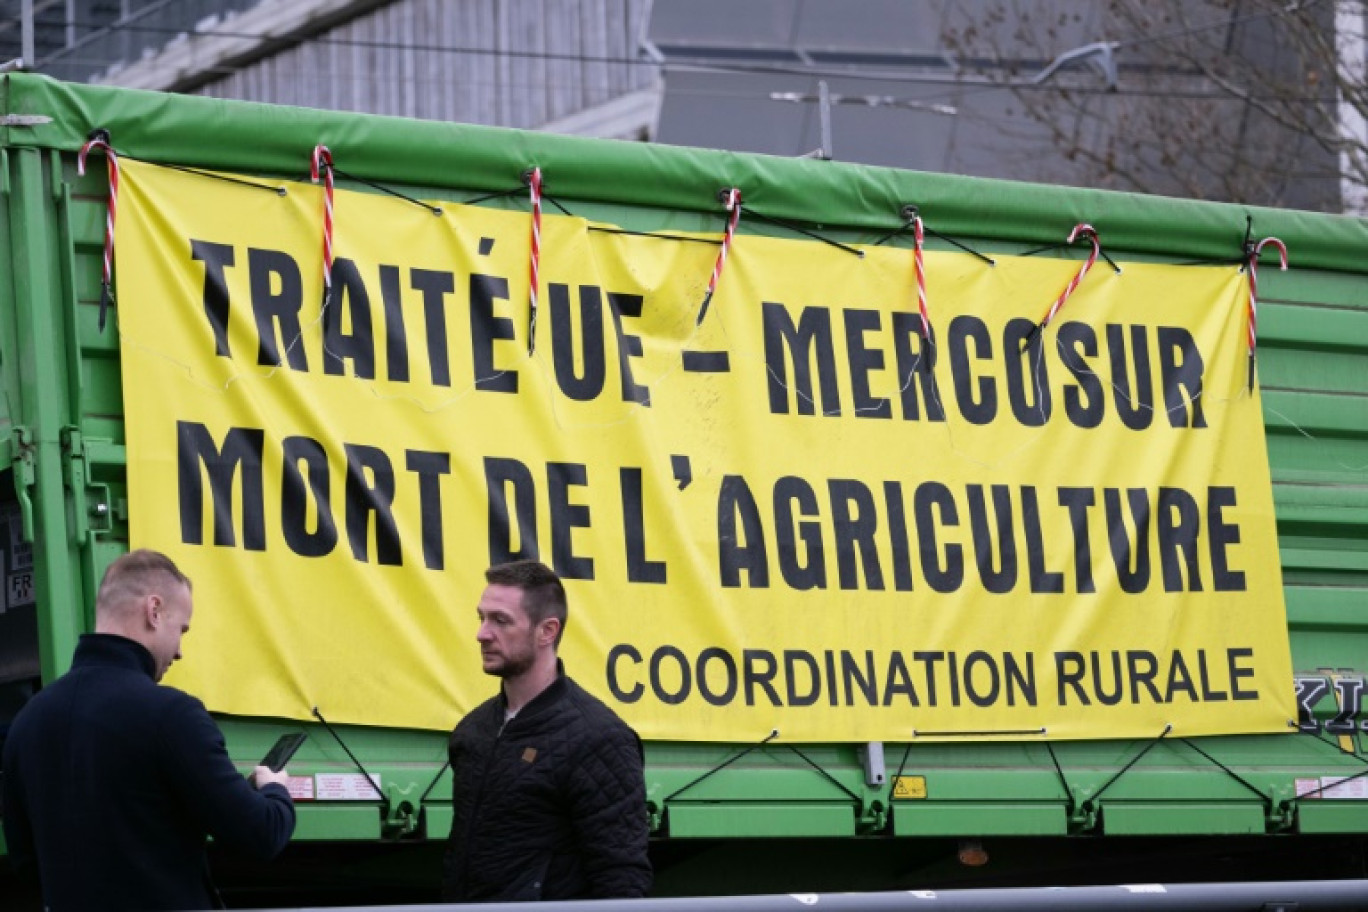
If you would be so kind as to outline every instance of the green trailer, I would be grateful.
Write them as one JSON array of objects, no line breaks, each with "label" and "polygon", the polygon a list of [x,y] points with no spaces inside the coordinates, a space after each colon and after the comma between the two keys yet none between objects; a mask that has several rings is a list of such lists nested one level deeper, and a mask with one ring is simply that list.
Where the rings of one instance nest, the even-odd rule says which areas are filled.
[{"label": "green trailer", "polygon": [[[1291,252],[1291,270],[1259,274],[1258,365],[1295,682],[1299,732],[1193,738],[882,741],[853,743],[647,741],[646,762],[657,895],[1350,877],[1368,872],[1368,752],[1361,709],[1368,664],[1368,222],[1359,219],[849,165],[623,143],[64,84],[33,75],[8,74],[0,89],[0,388],[0,511],[7,591],[0,618],[0,727],[35,689],[64,672],[79,634],[91,629],[95,588],[105,565],[128,548],[130,515],[119,332],[101,329],[102,263],[109,187],[103,163],[78,176],[76,152],[100,128],[127,158],[271,179],[307,180],[302,156],[322,136],[331,137],[342,187],[378,194],[377,188],[525,213],[525,200],[499,195],[531,161],[544,167],[558,202],[595,221],[633,231],[718,234],[720,174],[769,220],[743,219],[739,232],[784,238],[809,230],[832,242],[869,243],[902,225],[914,200],[933,229],[928,252],[961,245],[987,255],[1019,254],[1056,244],[1075,222],[1093,220],[1114,259],[1158,264],[1238,259],[1249,232],[1280,237]],[[300,776],[379,774],[384,793],[300,802],[294,843],[281,860],[266,868],[214,857],[229,902],[433,899],[451,806],[444,733],[373,725],[308,723],[309,740],[290,766]],[[221,715],[230,753],[246,770],[296,721]]]}]

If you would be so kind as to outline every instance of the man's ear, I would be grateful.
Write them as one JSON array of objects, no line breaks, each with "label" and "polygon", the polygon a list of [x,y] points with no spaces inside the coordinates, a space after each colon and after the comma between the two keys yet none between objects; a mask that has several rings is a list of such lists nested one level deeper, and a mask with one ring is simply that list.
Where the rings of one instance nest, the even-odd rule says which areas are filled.
[{"label": "man's ear", "polygon": [[541,640],[541,645],[554,645],[561,628],[561,621],[557,618],[551,617],[544,620],[540,626]]},{"label": "man's ear", "polygon": [[143,612],[145,620],[149,628],[156,629],[160,627],[162,620],[162,611],[164,603],[160,595],[150,594],[143,600]]}]

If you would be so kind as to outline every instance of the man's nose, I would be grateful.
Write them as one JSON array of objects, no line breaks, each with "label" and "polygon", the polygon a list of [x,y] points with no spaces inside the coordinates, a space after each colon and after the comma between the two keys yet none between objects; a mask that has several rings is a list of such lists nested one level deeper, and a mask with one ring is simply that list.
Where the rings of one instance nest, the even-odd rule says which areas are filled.
[{"label": "man's nose", "polygon": [[489,626],[487,622],[482,622],[478,628],[476,638],[477,642],[484,643],[492,641],[493,637],[489,630]]}]

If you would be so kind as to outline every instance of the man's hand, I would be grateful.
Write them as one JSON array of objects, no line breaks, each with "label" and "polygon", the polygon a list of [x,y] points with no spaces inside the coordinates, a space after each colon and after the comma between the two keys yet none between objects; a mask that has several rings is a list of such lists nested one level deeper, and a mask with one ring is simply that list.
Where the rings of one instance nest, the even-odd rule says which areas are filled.
[{"label": "man's hand", "polygon": [[289,775],[287,770],[274,771],[265,766],[255,766],[250,778],[254,786],[259,790],[267,784],[278,784],[288,788]]}]

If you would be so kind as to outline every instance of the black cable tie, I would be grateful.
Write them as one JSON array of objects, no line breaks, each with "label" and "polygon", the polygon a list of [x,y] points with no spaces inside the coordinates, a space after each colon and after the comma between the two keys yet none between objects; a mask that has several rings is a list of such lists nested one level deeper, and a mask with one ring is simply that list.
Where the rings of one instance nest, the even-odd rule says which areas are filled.
[{"label": "black cable tie", "polygon": [[1043,726],[1037,729],[970,730],[922,730],[912,729],[912,737],[970,737],[1016,735],[1043,735],[1047,733],[1047,729]]},{"label": "black cable tie", "polygon": [[1067,804],[1067,813],[1071,818],[1076,808],[1076,802],[1072,791],[1052,744],[1046,740],[1045,744],[1061,784]]},{"label": "black cable tie", "polygon": [[102,333],[105,329],[108,309],[113,306],[114,302],[112,291],[110,283],[106,281],[102,281],[97,324],[98,331]]},{"label": "black cable tie", "polygon": [[831,773],[812,760],[794,745],[785,745],[791,751],[805,761],[814,769],[853,800],[858,806],[863,804],[862,798],[835,778]]},{"label": "black cable tie", "polygon": [[314,706],[311,714],[318,719],[337,742],[363,775],[370,786],[375,791],[381,802],[387,802],[386,798],[375,781],[362,764],[324,717],[318,707]]},{"label": "black cable tie", "polygon": [[1172,731],[1173,727],[1171,723],[1166,723],[1165,727],[1158,736],[1147,744],[1145,748],[1115,774],[1084,803],[1085,807],[1094,806],[1103,793],[1131,768]]},{"label": "black cable tie", "polygon": [[556,199],[543,191],[542,195],[542,199],[550,203],[555,207],[560,210],[563,215],[570,217],[574,217],[574,214],[565,207]]},{"label": "black cable tie", "polygon": [[1242,272],[1246,268],[1254,255],[1255,247],[1252,237],[1252,215],[1246,213],[1246,223],[1244,236],[1242,244],[1243,258],[1244,265],[1241,270]]},{"label": "black cable tie", "polygon": [[992,258],[947,235],[943,234],[928,227],[924,223],[923,228],[925,232],[958,248],[970,254],[991,266],[996,267],[996,261]]},{"label": "black cable tie", "polygon": [[[888,241],[906,232],[912,226],[913,222],[913,218],[907,218],[899,227],[887,233],[871,243],[871,246],[881,246]],[[905,210],[909,208],[915,210],[915,207],[904,207]]]},{"label": "black cable tie", "polygon": [[450,765],[449,757],[443,764],[428,786],[422,794],[418,803],[420,809],[435,786]]},{"label": "black cable tie", "polygon": [[[902,225],[873,242],[870,246],[880,246],[893,238],[905,233],[912,226],[915,219],[919,214],[919,208],[914,204],[906,204],[900,209],[899,216],[904,220]],[[935,237],[975,257],[991,266],[996,266],[996,260],[972,248],[952,237],[937,231],[927,225],[923,222],[923,232]]]},{"label": "black cable tie", "polygon": [[1047,324],[1043,321],[1034,326],[1030,332],[1023,339],[1021,353],[1028,351],[1043,334]]},{"label": "black cable tie", "polygon": [[436,216],[441,216],[444,212],[440,207],[436,207],[383,185],[345,172],[330,163],[324,163],[325,167],[331,168],[334,174],[347,180],[367,186],[411,203],[424,209]]},{"label": "black cable tie", "polygon": [[587,230],[605,233],[644,237],[666,240],[707,244],[720,247],[722,240],[706,237],[630,230],[616,226],[589,224]]},{"label": "black cable tie", "polygon": [[1119,265],[1113,261],[1099,240],[1098,245],[1098,251],[1101,256],[1113,269],[1115,274],[1120,275],[1123,271]]},{"label": "black cable tie", "polygon": [[890,802],[891,804],[893,792],[896,792],[898,780],[902,778],[906,763],[910,754],[913,742],[909,741],[905,745],[905,749],[896,773],[894,777],[890,792]]},{"label": "black cable tie", "polygon": [[864,251],[837,241],[805,228],[798,224],[789,220],[766,215],[750,207],[746,207],[745,212],[753,217],[814,239],[863,259]]},{"label": "black cable tie", "polygon": [[484,202],[509,197],[523,193],[525,189],[524,187],[519,187],[508,190],[495,192],[463,201],[463,205],[477,205]]},{"label": "black cable tie", "polygon": [[695,326],[698,327],[702,325],[707,313],[714,294],[713,291],[707,291],[705,295],[696,318]]},{"label": "black cable tie", "polygon": [[274,185],[261,183],[230,175],[169,163],[138,158],[133,156],[122,156],[125,158],[165,169],[194,175],[254,189],[267,190],[283,197],[287,195],[287,189],[282,185]]},{"label": "black cable tie", "polygon": [[1218,767],[1228,775],[1264,801],[1266,806],[1271,806],[1271,797],[1246,780],[1227,766],[1186,738],[1178,739],[1198,753],[1211,763]]},{"label": "black cable tie", "polygon": [[779,731],[776,727],[766,737],[759,742],[750,746],[709,770],[669,795],[661,801],[662,808],[679,795],[735,762],[768,743],[779,735]]},{"label": "black cable tie", "polygon": [[1064,243],[1057,243],[1031,249],[1020,253],[1019,256],[1024,257],[1028,257],[1057,250],[1069,248],[1071,245]]}]

